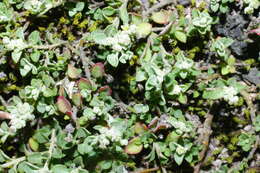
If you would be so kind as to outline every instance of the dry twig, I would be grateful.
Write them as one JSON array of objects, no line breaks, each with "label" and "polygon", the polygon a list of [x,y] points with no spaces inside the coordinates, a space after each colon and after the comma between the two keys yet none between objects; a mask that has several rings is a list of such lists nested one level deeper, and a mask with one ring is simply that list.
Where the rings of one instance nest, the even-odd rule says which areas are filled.
[{"label": "dry twig", "polygon": [[46,50],[55,48],[56,47],[69,43],[66,41],[61,41],[61,42],[50,45],[37,45],[31,46],[31,48],[38,49]]},{"label": "dry twig", "polygon": [[247,158],[248,162],[249,161],[253,158],[255,153],[258,148],[260,142],[260,138],[258,134],[256,137],[256,141],[254,145]]},{"label": "dry twig", "polygon": [[159,34],[159,36],[163,35],[169,31],[174,22],[173,21],[171,22],[163,28],[163,29]]},{"label": "dry twig", "polygon": [[203,149],[202,150],[199,154],[199,160],[200,160],[198,164],[194,167],[194,173],[198,173],[200,172],[200,168],[203,161],[205,157],[206,153],[208,149],[210,138],[211,132],[212,134],[211,126],[213,118],[213,115],[209,113],[208,113],[204,122],[202,132],[201,131],[200,135],[198,139],[198,142],[202,144],[203,145]]},{"label": "dry twig", "polygon": [[154,172],[160,169],[159,167],[154,167],[156,168],[143,169],[145,170],[138,171],[135,173],[147,173]]},{"label": "dry twig", "polygon": [[147,16],[155,11],[160,8],[162,8],[167,5],[174,3],[174,0],[162,0],[162,1],[156,4],[143,13],[143,16]]}]

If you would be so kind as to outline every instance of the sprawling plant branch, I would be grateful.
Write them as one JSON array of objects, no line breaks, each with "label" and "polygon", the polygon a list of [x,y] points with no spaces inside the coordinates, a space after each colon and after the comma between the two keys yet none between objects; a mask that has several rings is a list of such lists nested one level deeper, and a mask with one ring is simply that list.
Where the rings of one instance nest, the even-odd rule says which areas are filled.
[{"label": "sprawling plant branch", "polygon": [[47,168],[48,168],[50,161],[51,160],[53,151],[55,146],[56,140],[56,134],[55,129],[53,129],[51,135],[51,139],[50,143],[51,141],[48,153],[48,157],[44,165],[45,170]]},{"label": "sprawling plant branch", "polygon": [[158,9],[162,8],[167,5],[174,3],[174,0],[162,0],[162,1],[156,4],[143,13],[144,16],[146,16],[152,13]]},{"label": "sprawling plant branch", "polygon": [[11,166],[15,167],[21,162],[27,159],[26,158],[25,156],[15,159],[13,159],[10,161],[4,164],[0,165],[1,168],[10,168]]},{"label": "sprawling plant branch", "polygon": [[206,153],[208,149],[210,138],[211,132],[212,134],[211,126],[213,118],[213,115],[208,112],[208,115],[207,113],[206,118],[204,122],[202,130],[198,139],[198,141],[201,145],[202,143],[203,148],[201,152],[199,154],[199,160],[200,160],[196,166],[194,168],[194,173],[198,173],[200,172],[200,168],[203,161],[205,157]]},{"label": "sprawling plant branch", "polygon": [[49,45],[35,45],[28,47],[31,48],[38,49],[47,50],[52,49],[57,47],[68,43],[67,41],[59,41],[61,42]]}]

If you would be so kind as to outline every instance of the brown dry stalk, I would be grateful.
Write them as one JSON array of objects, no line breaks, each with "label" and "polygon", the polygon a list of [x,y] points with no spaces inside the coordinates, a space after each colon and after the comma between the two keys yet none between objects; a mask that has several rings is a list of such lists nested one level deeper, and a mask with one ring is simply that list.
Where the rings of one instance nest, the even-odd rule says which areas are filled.
[{"label": "brown dry stalk", "polygon": [[167,5],[174,3],[174,0],[162,0],[162,1],[156,4],[143,13],[144,16],[146,16],[152,13],[157,10],[157,9],[162,8]]},{"label": "brown dry stalk", "polygon": [[61,41],[61,42],[50,45],[37,45],[31,46],[32,48],[37,49],[47,50],[52,49],[57,47],[68,43],[67,41]]},{"label": "brown dry stalk", "polygon": [[243,90],[243,91],[240,92],[241,96],[242,95],[246,102],[250,110],[250,117],[252,122],[256,121],[255,120],[256,109],[255,108],[252,100],[248,92],[247,92]]},{"label": "brown dry stalk", "polygon": [[160,169],[159,167],[155,167],[157,168],[152,168],[146,169],[136,172],[137,173],[147,173],[154,172]]},{"label": "brown dry stalk", "polygon": [[174,22],[173,21],[171,22],[167,25],[166,26],[159,34],[159,36],[161,36],[168,32],[173,24]]},{"label": "brown dry stalk", "polygon": [[206,153],[208,149],[210,138],[211,132],[212,134],[211,126],[213,118],[213,115],[209,113],[208,113],[205,120],[203,125],[203,129],[198,139],[199,143],[201,143],[203,147],[202,151],[199,154],[199,160],[200,160],[196,166],[194,168],[194,173],[198,173],[200,172],[200,168],[203,161],[205,157]]},{"label": "brown dry stalk", "polygon": [[256,141],[248,156],[247,159],[249,161],[253,158],[255,153],[258,148],[258,147],[260,144],[260,138],[257,134],[256,139]]}]

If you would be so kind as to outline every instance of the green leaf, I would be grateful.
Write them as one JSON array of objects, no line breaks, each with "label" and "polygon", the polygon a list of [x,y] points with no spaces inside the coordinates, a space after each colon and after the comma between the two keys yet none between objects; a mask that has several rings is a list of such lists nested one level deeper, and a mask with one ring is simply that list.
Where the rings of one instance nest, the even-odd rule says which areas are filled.
[{"label": "green leaf", "polygon": [[110,169],[112,165],[112,161],[101,161],[99,164],[99,165],[101,168],[101,169],[105,170]]},{"label": "green leaf", "polygon": [[29,44],[35,45],[41,42],[40,33],[38,31],[34,31],[29,35],[28,40]]},{"label": "green leaf", "polygon": [[253,135],[248,133],[243,132],[245,133],[241,133],[239,137],[238,136],[239,142],[236,144],[239,146],[241,146],[244,151],[248,152],[252,147],[256,139],[257,138]]},{"label": "green leaf", "polygon": [[221,4],[219,8],[221,13],[227,13],[229,10],[228,4]]},{"label": "green leaf", "polygon": [[117,67],[119,63],[118,54],[119,53],[111,53],[113,54],[109,54],[107,57],[107,59],[108,63],[114,67]]},{"label": "green leaf", "polygon": [[103,15],[107,16],[111,16],[117,11],[115,9],[109,6],[107,7],[106,7],[102,9]]},{"label": "green leaf", "polygon": [[169,142],[174,142],[172,143],[177,142],[181,135],[178,134],[174,131],[169,134],[168,135],[166,139],[166,142],[171,143]]},{"label": "green leaf", "polygon": [[210,8],[213,12],[217,12],[219,8],[219,3],[216,2],[214,3],[213,4],[211,0]]},{"label": "green leaf", "polygon": [[179,74],[182,79],[185,79],[187,77],[188,73],[187,71],[181,71]]},{"label": "green leaf", "polygon": [[32,166],[25,162],[21,162],[18,166],[18,169],[14,172],[16,173],[16,171],[21,172],[30,173],[34,173],[35,171],[32,167]]},{"label": "green leaf", "polygon": [[37,164],[42,164],[43,160],[43,158],[41,154],[42,153],[36,152],[33,153],[29,155],[28,156],[27,158],[30,163]]},{"label": "green leaf", "polygon": [[80,77],[81,71],[81,70],[74,67],[73,65],[69,64],[68,63],[68,68],[67,72],[68,76],[72,79],[76,79]]},{"label": "green leaf", "polygon": [[78,145],[78,149],[77,149],[81,155],[83,155],[91,153],[93,151],[93,147],[87,143],[86,139],[84,142],[84,143]]},{"label": "green leaf", "polygon": [[55,147],[53,151],[52,156],[53,158],[60,159],[66,156],[63,152],[62,154],[62,150],[59,148]]},{"label": "green leaf", "polygon": [[70,171],[65,165],[57,164],[58,165],[54,165],[51,170],[53,173],[70,173]]},{"label": "green leaf", "polygon": [[104,64],[100,62],[98,63],[96,63],[92,66],[91,71],[91,75],[95,78],[102,78],[103,77],[105,73],[104,68]]},{"label": "green leaf", "polygon": [[76,5],[75,9],[77,10],[75,11],[82,11],[84,9],[85,3],[83,2],[77,2]]},{"label": "green leaf", "polygon": [[49,142],[49,136],[51,133],[51,129],[47,126],[46,126],[42,128],[37,130],[35,134],[34,133],[33,137],[38,143],[42,144],[48,142]]},{"label": "green leaf", "polygon": [[136,81],[139,82],[143,81],[147,79],[146,72],[142,71],[143,70],[138,70],[136,74]]},{"label": "green leaf", "polygon": [[38,62],[41,55],[41,52],[37,50],[35,50],[31,53],[30,57],[33,62]]},{"label": "green leaf", "polygon": [[146,23],[144,22],[137,25],[137,35],[139,38],[143,38],[150,34],[152,30],[152,25],[150,23]]},{"label": "green leaf", "polygon": [[31,138],[30,138],[28,143],[29,143],[30,148],[34,151],[38,151],[39,148],[39,144],[38,143],[35,139]]},{"label": "green leaf", "polygon": [[10,160],[10,159],[0,148],[0,163],[2,163],[6,161],[6,160]]},{"label": "green leaf", "polygon": [[134,106],[135,112],[138,113],[145,113],[149,111],[149,107],[150,106],[141,104],[137,104],[135,105]]},{"label": "green leaf", "polygon": [[130,140],[128,144],[125,148],[125,152],[128,154],[137,154],[141,152],[143,148],[143,145],[142,145],[140,137],[136,137],[134,138],[131,140]]},{"label": "green leaf", "polygon": [[156,12],[152,14],[152,17],[151,17],[154,22],[160,24],[167,24],[169,21],[169,17],[170,15],[168,11],[159,11],[161,12]]},{"label": "green leaf", "polygon": [[142,124],[138,122],[136,124],[135,122],[134,129],[135,133],[137,134],[141,134],[148,130],[148,129],[145,124]]},{"label": "green leaf", "polygon": [[215,88],[217,89],[208,90],[204,90],[202,97],[205,99],[213,99],[213,100],[222,98],[224,93],[222,88]]},{"label": "green leaf", "polygon": [[57,95],[57,88],[56,87],[52,89],[50,88],[48,88],[44,89],[43,94],[44,97],[53,97]]},{"label": "green leaf", "polygon": [[222,75],[226,75],[230,73],[230,69],[228,65],[225,66],[221,68],[221,73]]},{"label": "green leaf", "polygon": [[129,22],[129,16],[127,10],[127,8],[128,0],[124,0],[123,4],[122,5],[119,9],[119,16],[121,20],[122,20],[124,25],[127,25]]},{"label": "green leaf", "polygon": [[120,62],[125,64],[127,60],[130,60],[133,56],[133,52],[129,51],[126,52],[121,54],[120,58],[119,59]]},{"label": "green leaf", "polygon": [[20,64],[22,67],[20,69],[20,73],[22,76],[26,76],[32,69],[33,68],[35,67],[27,60],[28,59],[22,58]]},{"label": "green leaf", "polygon": [[18,61],[19,61],[21,56],[23,52],[19,50],[14,50],[12,53],[12,58],[14,62],[14,63],[18,63]]},{"label": "green leaf", "polygon": [[150,76],[146,82],[145,87],[146,90],[149,91],[147,90],[152,90],[154,88],[160,89],[160,85],[159,87],[160,84],[156,76],[155,75],[151,75],[153,76]]},{"label": "green leaf", "polygon": [[219,40],[223,45],[224,43],[225,48],[226,48],[233,44],[234,40],[230,38],[224,37],[220,38]]},{"label": "green leaf", "polygon": [[186,104],[187,102],[187,96],[183,94],[180,94],[178,98],[178,101],[183,104]]},{"label": "green leaf", "polygon": [[76,105],[78,107],[80,107],[82,104],[82,95],[79,93],[73,93],[72,98],[72,100],[75,106]]},{"label": "green leaf", "polygon": [[255,121],[254,123],[253,123],[255,127],[255,131],[258,132],[260,131],[260,114],[256,116]]},{"label": "green leaf", "polygon": [[179,155],[176,153],[174,153],[174,159],[177,164],[180,165],[182,164],[184,157],[184,153],[183,155]]},{"label": "green leaf", "polygon": [[94,40],[93,41],[97,43],[98,44],[103,44],[103,39],[104,41],[107,37],[105,33],[103,31],[99,30],[96,30],[92,32],[90,38]]},{"label": "green leaf", "polygon": [[184,43],[186,43],[187,39],[187,37],[185,33],[181,31],[178,31],[178,30],[174,32],[175,37],[181,42]]},{"label": "green leaf", "polygon": [[83,116],[90,120],[93,120],[96,116],[92,109],[90,108],[86,108],[85,110],[84,108],[83,115]]},{"label": "green leaf", "polygon": [[11,21],[14,13],[13,14],[13,9],[11,7],[7,7],[5,4],[5,3],[0,2],[0,23],[2,23],[6,22]]},{"label": "green leaf", "polygon": [[231,56],[231,58],[230,56],[227,60],[228,65],[234,65],[236,61],[236,59],[235,58]]},{"label": "green leaf", "polygon": [[79,89],[82,90],[86,89],[87,90],[91,90],[92,89],[92,85],[90,81],[88,79],[84,78],[80,78],[80,79],[77,83]]},{"label": "green leaf", "polygon": [[57,136],[57,143],[56,141],[57,146],[61,148],[63,150],[67,150],[72,148],[73,146],[73,144],[71,140],[67,140],[66,137],[67,137],[67,133],[66,133],[62,131],[63,132],[60,132]]},{"label": "green leaf", "polygon": [[75,136],[78,140],[78,138],[83,138],[84,139],[91,134],[89,131],[82,127],[80,127],[77,131]]}]

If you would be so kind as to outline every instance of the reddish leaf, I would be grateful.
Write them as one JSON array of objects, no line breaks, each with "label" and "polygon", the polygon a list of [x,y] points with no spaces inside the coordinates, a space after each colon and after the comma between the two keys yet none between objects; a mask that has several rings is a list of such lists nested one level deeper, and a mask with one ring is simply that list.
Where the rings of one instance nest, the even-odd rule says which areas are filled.
[{"label": "reddish leaf", "polygon": [[125,148],[125,152],[128,154],[137,154],[141,152],[143,148],[143,143],[142,145],[140,137],[136,137],[134,138],[131,140],[130,140],[128,144]]},{"label": "reddish leaf", "polygon": [[80,79],[77,83],[79,89],[81,90],[86,89],[91,90],[92,89],[92,85],[90,81],[88,79],[84,78],[80,78]]},{"label": "reddish leaf", "polygon": [[72,79],[76,79],[80,77],[80,70],[76,68],[70,64],[68,66],[68,71],[67,72],[68,76]]},{"label": "reddish leaf", "polygon": [[57,104],[56,102],[59,111],[68,115],[71,115],[72,114],[72,110],[70,102],[63,96],[59,96],[57,100]]},{"label": "reddish leaf", "polygon": [[74,93],[72,96],[72,100],[75,106],[76,105],[78,107],[80,107],[82,104],[82,95],[79,93]]},{"label": "reddish leaf", "polygon": [[112,90],[107,84],[106,86],[100,87],[98,90],[99,93],[106,92],[107,95],[111,96],[112,94]]},{"label": "reddish leaf", "polygon": [[141,134],[148,130],[147,126],[144,124],[137,122],[134,126],[134,130],[136,134]]},{"label": "reddish leaf", "polygon": [[104,64],[99,62],[99,63],[94,64],[91,69],[91,75],[95,78],[102,78],[104,76],[105,72],[104,68]]},{"label": "reddish leaf", "polygon": [[58,92],[60,96],[66,96],[66,94],[65,90],[63,86],[60,86],[59,91]]}]

